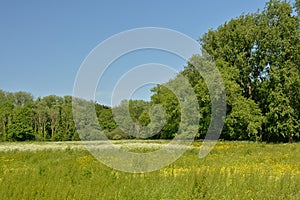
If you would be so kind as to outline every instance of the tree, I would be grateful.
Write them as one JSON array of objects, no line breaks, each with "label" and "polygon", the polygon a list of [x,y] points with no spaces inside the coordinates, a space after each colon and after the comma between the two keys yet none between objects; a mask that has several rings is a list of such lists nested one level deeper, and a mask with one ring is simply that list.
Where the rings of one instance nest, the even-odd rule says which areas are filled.
[{"label": "tree", "polygon": [[112,109],[110,107],[104,106],[101,105],[97,103],[95,106],[96,113],[98,118],[99,124],[102,130],[108,130],[106,131],[110,132],[117,128],[117,126],[113,118]]},{"label": "tree", "polygon": [[34,132],[33,129],[33,110],[31,106],[27,105],[22,107],[17,107],[15,108],[13,117],[12,122],[8,127],[7,138],[10,141],[19,141],[34,140],[35,138]]},{"label": "tree", "polygon": [[7,140],[7,132],[12,120],[14,106],[12,100],[9,100],[8,96],[10,96],[10,94],[1,90],[0,91],[0,122],[1,120],[0,128],[1,138],[4,142],[5,141]]},{"label": "tree", "polygon": [[60,115],[60,124],[58,130],[59,136],[60,137],[56,139],[63,140],[68,140],[66,141],[73,140],[79,140],[79,138],[77,134],[76,135],[75,124],[73,119],[72,106],[72,97],[70,96],[66,96],[63,98],[63,102]]},{"label": "tree", "polygon": [[[181,114],[180,109],[179,102],[175,94],[165,85],[158,85],[150,90],[154,93],[151,97],[151,105],[161,105],[161,107],[165,110],[164,114],[165,112],[166,121],[160,132],[157,134],[155,138],[166,139],[168,139],[173,138],[178,131],[180,122],[181,120]],[[169,83],[172,81],[171,79]],[[160,121],[162,120],[157,120]]]},{"label": "tree", "polygon": [[[263,133],[262,138],[268,140],[274,136],[276,138],[279,133],[283,136],[280,140],[287,140],[290,138],[299,139],[295,131],[299,125],[300,118],[299,111],[299,103],[300,57],[299,18],[293,14],[293,7],[289,3],[276,0],[272,0],[265,5],[264,11],[251,14],[243,15],[226,23],[215,30],[208,31],[200,40],[203,47],[217,64],[219,69],[227,69],[231,68],[239,74],[234,79],[232,83],[236,83],[241,89],[242,95],[250,104],[256,103],[265,119],[263,123],[261,128]],[[285,114],[285,117],[275,118],[276,114],[274,112],[279,112],[285,110],[291,114]],[[299,1],[297,1],[295,7],[299,15]],[[240,96],[239,99],[240,103],[245,102]]]},{"label": "tree", "polygon": [[34,101],[33,100],[33,96],[29,93],[21,91],[19,92],[17,92],[13,94],[14,96],[14,105],[17,106],[21,107],[31,104],[29,105],[33,105]]},{"label": "tree", "polygon": [[58,129],[59,129],[61,117],[61,113],[63,101],[63,98],[55,95],[50,95],[48,96],[47,96],[42,99],[43,101],[47,106],[49,110],[49,122],[51,131],[50,136],[51,140],[57,140],[56,135]]},{"label": "tree", "polygon": [[149,103],[145,101],[141,100],[123,100],[119,105],[113,108],[112,109],[113,116],[112,118],[115,122],[116,126],[123,131],[123,134],[126,133],[136,138],[141,138],[141,133],[143,129],[143,123],[145,123],[141,121],[141,115],[148,110],[149,106]]},{"label": "tree", "polygon": [[49,123],[50,114],[50,110],[46,103],[43,99],[39,98],[38,98],[35,103],[35,121],[37,129],[37,135],[40,137],[37,139],[42,140],[47,140],[48,134],[47,128]]}]

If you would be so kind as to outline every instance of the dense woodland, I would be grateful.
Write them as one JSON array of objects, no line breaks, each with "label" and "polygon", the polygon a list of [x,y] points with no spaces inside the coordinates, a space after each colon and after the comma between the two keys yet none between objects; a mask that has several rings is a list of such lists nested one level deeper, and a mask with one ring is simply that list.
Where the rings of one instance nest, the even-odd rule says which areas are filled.
[{"label": "dense woodland", "polygon": [[[203,56],[193,56],[180,74],[188,79],[194,90],[199,104],[199,123],[197,139],[204,138],[211,119],[211,101],[206,84],[196,68],[215,64],[221,73],[226,89],[227,114],[221,138],[227,140],[246,140],[276,142],[300,141],[300,24],[300,0],[293,4],[275,0],[271,0],[262,11],[251,14],[244,14],[223,24],[215,30],[210,30],[199,39],[203,49]],[[72,109],[72,96],[61,97],[53,95],[35,99],[31,94],[24,92],[10,92],[0,91],[0,141],[17,141],[34,140],[43,141],[80,140],[74,124]],[[178,132],[181,116],[181,110],[176,95],[169,90],[167,85],[178,82],[178,77],[166,84],[158,85],[152,89],[153,94],[150,102],[139,100],[125,100],[118,106],[113,108],[94,103],[100,127],[110,139],[147,138],[154,139],[172,139]],[[151,131],[158,134],[150,134],[142,131],[153,120],[150,108],[159,104],[163,106],[165,113],[155,112],[154,117],[158,118],[164,114],[166,119],[156,119],[157,123],[163,124],[161,129]],[[113,117],[112,108],[118,117],[117,122],[122,123],[122,127],[129,127],[130,135],[119,129]],[[122,114],[129,103],[130,118],[122,118]]]}]

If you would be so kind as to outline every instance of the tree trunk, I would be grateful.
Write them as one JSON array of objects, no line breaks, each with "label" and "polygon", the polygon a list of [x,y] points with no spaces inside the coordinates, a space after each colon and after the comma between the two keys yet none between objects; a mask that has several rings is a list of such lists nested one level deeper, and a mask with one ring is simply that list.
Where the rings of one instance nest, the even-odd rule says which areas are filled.
[{"label": "tree trunk", "polygon": [[2,121],[3,129],[3,141],[6,141],[7,139],[6,126],[5,120]]}]

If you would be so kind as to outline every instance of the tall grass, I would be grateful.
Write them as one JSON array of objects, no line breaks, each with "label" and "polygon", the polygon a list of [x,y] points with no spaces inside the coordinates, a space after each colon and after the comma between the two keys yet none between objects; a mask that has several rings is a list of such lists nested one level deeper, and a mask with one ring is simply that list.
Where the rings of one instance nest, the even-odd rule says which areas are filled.
[{"label": "tall grass", "polygon": [[[233,142],[220,142],[208,156],[203,159],[198,159],[198,149],[194,148],[186,152],[182,157],[172,164],[155,172],[140,174],[134,174],[117,171],[107,167],[91,156],[87,151],[79,149],[32,151],[12,151],[0,152],[0,199],[300,199],[300,144],[272,144]],[[194,143],[195,148],[201,143]]]}]

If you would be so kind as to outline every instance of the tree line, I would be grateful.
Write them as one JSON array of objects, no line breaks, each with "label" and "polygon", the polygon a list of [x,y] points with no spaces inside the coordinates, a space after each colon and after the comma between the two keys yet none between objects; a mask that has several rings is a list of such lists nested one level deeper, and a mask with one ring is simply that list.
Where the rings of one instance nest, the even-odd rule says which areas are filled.
[{"label": "tree line", "polygon": [[[210,30],[202,36],[199,40],[203,49],[202,55],[194,55],[177,77],[164,84],[157,85],[151,90],[153,94],[149,102],[141,100],[124,100],[117,106],[112,108],[92,102],[94,105],[99,124],[99,129],[110,139],[148,138],[153,139],[171,139],[178,134],[185,134],[195,127],[188,127],[188,121],[185,129],[180,132],[180,120],[189,116],[183,116],[182,110],[184,106],[180,104],[179,97],[170,90],[170,86],[178,88],[182,87],[181,77],[187,78],[195,93],[199,109],[198,117],[199,123],[197,129],[196,139],[204,138],[211,120],[211,98],[206,84],[198,69],[207,69],[211,66],[216,66],[221,73],[225,86],[227,107],[224,128],[221,134],[221,139],[232,140],[251,140],[256,141],[279,142],[300,141],[300,31],[299,26],[300,1],[298,0],[293,4],[284,1],[272,0],[267,3],[262,11],[249,14],[244,14],[223,24],[215,30]],[[72,109],[72,96],[61,97],[53,95],[35,99],[31,94],[24,92],[10,92],[0,91],[0,141],[17,141],[32,140],[47,141],[76,140],[80,139],[74,123]],[[89,133],[89,139],[98,139],[97,132]],[[182,98],[188,98],[182,89]]]}]

